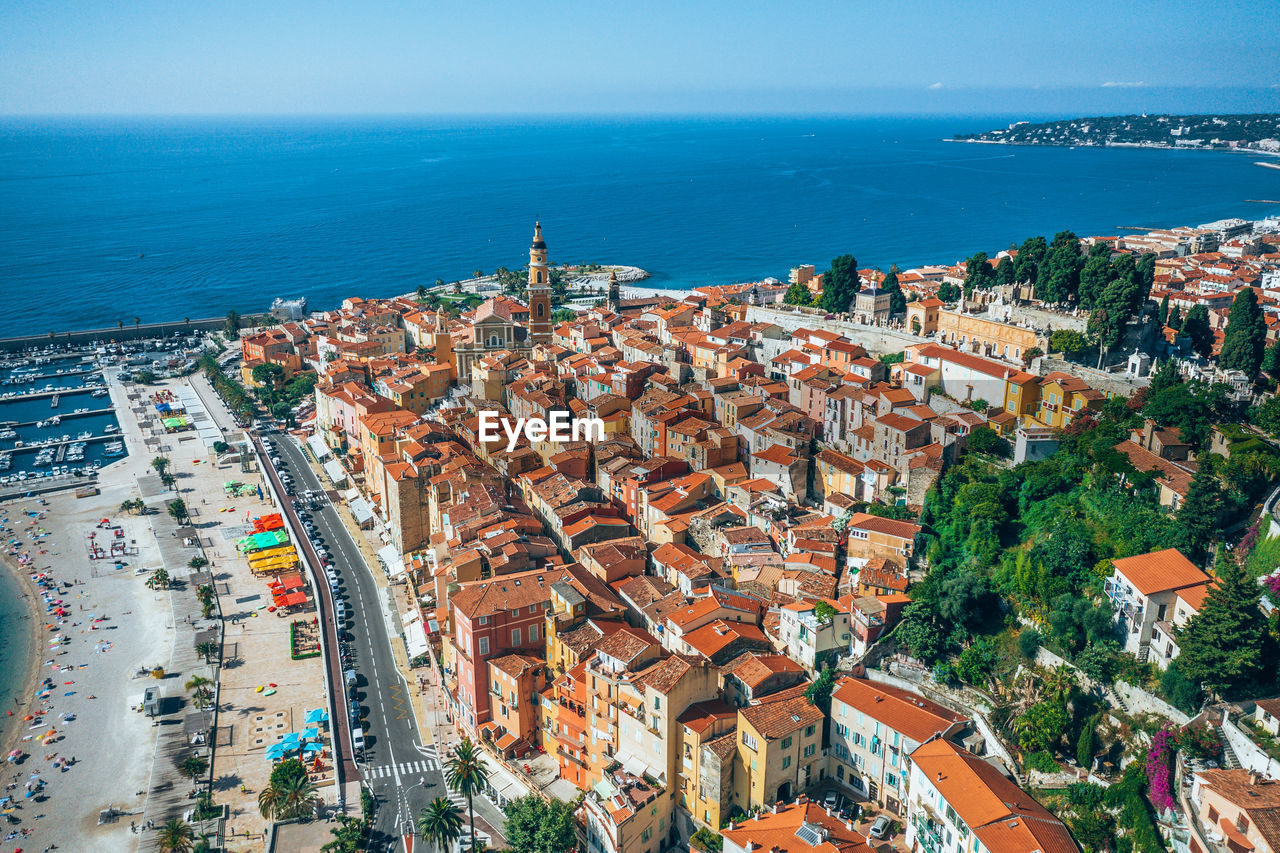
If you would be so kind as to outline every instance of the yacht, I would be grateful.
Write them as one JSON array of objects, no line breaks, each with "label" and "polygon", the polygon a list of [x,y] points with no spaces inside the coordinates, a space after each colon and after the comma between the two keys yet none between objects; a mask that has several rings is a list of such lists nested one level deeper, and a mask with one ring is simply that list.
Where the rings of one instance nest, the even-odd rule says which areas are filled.
[{"label": "yacht", "polygon": [[0,439],[13,439],[17,437],[17,432],[11,428],[6,428],[4,429],[0,429]]},{"label": "yacht", "polygon": [[12,463],[12,458],[11,454],[3,453],[5,454],[0,454],[0,470],[10,470]]},{"label": "yacht", "polygon": [[117,457],[125,455],[123,442],[117,441],[106,443],[104,450],[104,456],[109,457]]}]

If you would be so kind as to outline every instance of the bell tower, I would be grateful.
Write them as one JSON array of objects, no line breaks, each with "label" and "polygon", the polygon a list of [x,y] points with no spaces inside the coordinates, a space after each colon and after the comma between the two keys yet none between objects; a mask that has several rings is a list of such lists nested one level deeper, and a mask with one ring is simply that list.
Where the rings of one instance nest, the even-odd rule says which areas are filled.
[{"label": "bell tower", "polygon": [[449,366],[451,379],[457,379],[457,363],[452,347],[452,339],[448,329],[448,325],[441,311],[436,312],[436,326],[433,336],[436,363]]},{"label": "bell tower", "polygon": [[612,312],[617,314],[620,310],[620,290],[616,270],[611,270],[609,279],[607,307]]},{"label": "bell tower", "polygon": [[551,343],[551,333],[550,276],[547,261],[547,247],[542,235],[540,222],[536,222],[534,238],[530,248],[530,258],[528,270],[528,297],[530,338],[534,345]]}]

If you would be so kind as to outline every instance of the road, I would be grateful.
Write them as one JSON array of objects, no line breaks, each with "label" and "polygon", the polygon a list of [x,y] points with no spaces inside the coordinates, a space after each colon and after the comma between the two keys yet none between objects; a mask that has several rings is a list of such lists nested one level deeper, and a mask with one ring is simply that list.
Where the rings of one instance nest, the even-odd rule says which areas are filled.
[{"label": "road", "polygon": [[[448,795],[434,745],[422,745],[413,718],[408,686],[398,670],[391,650],[391,637],[396,634],[394,606],[378,587],[362,553],[331,503],[326,499],[310,515],[340,579],[339,599],[346,601],[347,616],[342,628],[349,636],[352,662],[342,666],[357,671],[357,699],[361,724],[365,732],[366,750],[358,763],[361,775],[379,803],[374,829],[376,837],[388,844],[434,797]],[[283,434],[268,434],[293,480],[296,492],[325,491],[295,440]],[[465,808],[465,801],[454,793],[450,798]],[[308,537],[303,529],[295,531],[303,541]]]},{"label": "road", "polygon": [[[445,796],[466,812],[466,799],[446,787],[436,746],[422,743],[416,729],[407,684],[396,667],[391,644],[398,633],[396,610],[389,593],[378,588],[371,568],[327,496],[315,510],[305,510],[316,528],[340,581],[338,594],[332,600],[345,602],[346,618],[339,628],[347,637],[341,644],[351,652],[350,664],[331,658],[331,648],[326,648],[326,666],[334,683],[335,702],[353,710],[341,672],[353,668],[357,673],[356,703],[367,747],[361,757],[352,757],[350,731],[335,732],[335,745],[343,760],[345,780],[361,778],[378,802],[371,850],[400,850],[400,835],[434,798]],[[283,432],[264,432],[255,436],[265,473],[283,496],[280,473],[289,472],[296,492],[328,492],[311,467],[299,443]],[[202,375],[192,376],[192,384],[216,421],[226,430],[235,428],[230,415]],[[287,504],[281,513],[316,566],[320,566],[299,515]],[[504,824],[503,812],[483,797],[475,798],[476,818],[497,829]],[[326,579],[322,575],[316,578],[327,623],[333,623]],[[282,461],[279,472],[273,468],[261,440],[268,440]],[[480,826],[476,832],[484,841],[492,838]]]}]

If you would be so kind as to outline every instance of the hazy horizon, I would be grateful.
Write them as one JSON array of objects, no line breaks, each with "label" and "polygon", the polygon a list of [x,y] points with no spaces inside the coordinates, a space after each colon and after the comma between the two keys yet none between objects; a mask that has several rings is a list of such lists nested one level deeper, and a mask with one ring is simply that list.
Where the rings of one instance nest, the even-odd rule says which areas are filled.
[{"label": "hazy horizon", "polygon": [[495,0],[455,8],[400,0],[357,4],[341,0],[320,6],[300,0],[264,4],[237,0],[209,6],[172,5],[152,0],[99,4],[53,3],[0,5],[0,115],[440,115],[623,114],[1053,115],[1137,112],[1264,112],[1280,110],[1280,18],[1247,0],[1110,3],[1085,0],[1066,11],[1048,0],[996,0],[977,9],[941,0],[920,0],[888,6],[819,0],[780,7],[757,2],[687,4],[665,0],[632,7],[569,1],[538,6]]}]

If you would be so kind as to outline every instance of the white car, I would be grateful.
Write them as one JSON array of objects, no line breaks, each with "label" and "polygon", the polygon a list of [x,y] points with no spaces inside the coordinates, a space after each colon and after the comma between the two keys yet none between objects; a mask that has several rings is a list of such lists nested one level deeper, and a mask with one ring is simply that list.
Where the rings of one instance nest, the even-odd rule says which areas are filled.
[{"label": "white car", "polygon": [[353,749],[359,752],[363,751],[365,747],[365,742],[363,729],[358,726],[352,729],[352,743]]}]

